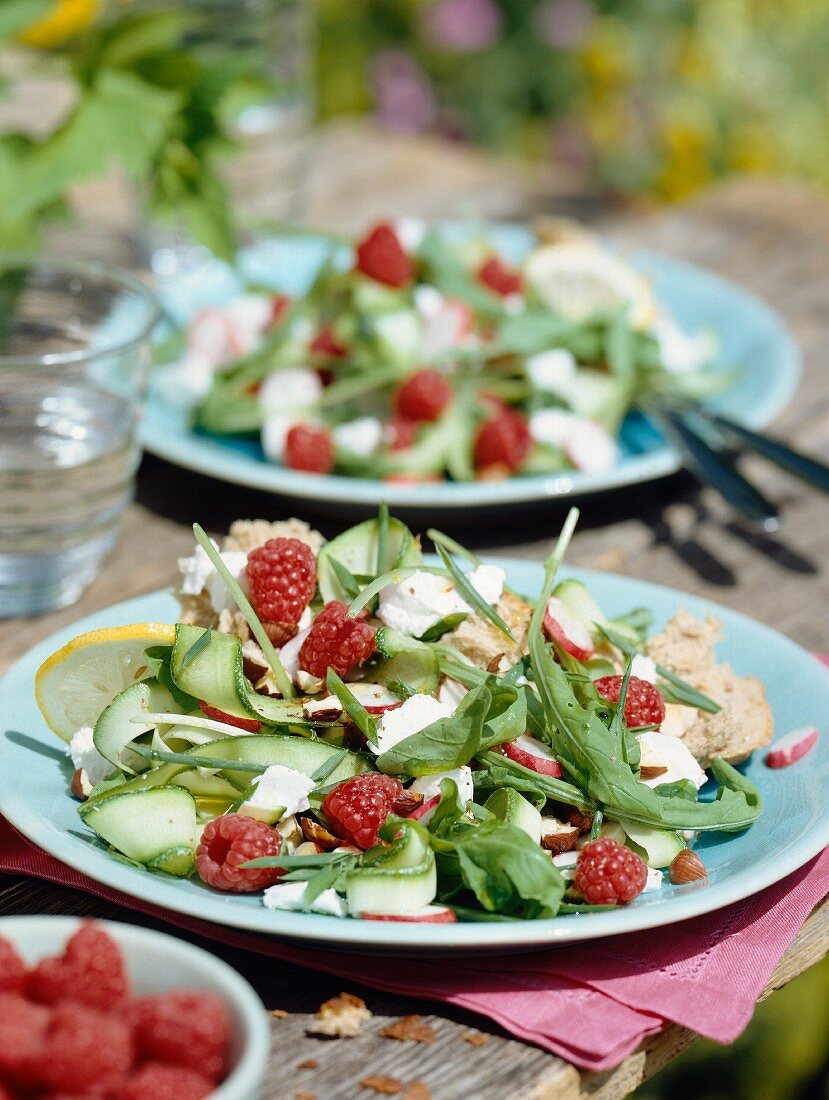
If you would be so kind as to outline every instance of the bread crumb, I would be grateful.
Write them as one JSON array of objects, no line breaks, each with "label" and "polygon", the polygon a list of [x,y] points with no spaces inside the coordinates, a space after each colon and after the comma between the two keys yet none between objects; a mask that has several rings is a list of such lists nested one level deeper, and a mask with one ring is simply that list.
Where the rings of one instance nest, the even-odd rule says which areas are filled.
[{"label": "bread crumb", "polygon": [[527,638],[533,607],[508,590],[502,594],[496,608],[511,630],[516,642],[512,643],[497,627],[479,615],[470,615],[453,631],[444,636],[443,643],[454,647],[480,668],[486,668],[491,662],[505,658],[509,666],[516,663],[528,648]]},{"label": "bread crumb", "polygon": [[282,1019],[286,1018],[291,1014],[287,1011],[282,1009],[275,1009],[270,1012],[270,1014],[273,1018]]},{"label": "bread crumb", "polygon": [[405,1100],[431,1100],[431,1094],[427,1085],[421,1081],[414,1081],[409,1084],[405,1096]]},{"label": "bread crumb", "polygon": [[478,1031],[470,1030],[461,1033],[461,1039],[466,1042],[475,1047],[482,1047],[488,1043],[489,1036]]},{"label": "bread crumb", "polygon": [[306,1029],[310,1034],[334,1038],[354,1037],[360,1034],[363,1026],[372,1016],[362,999],[350,993],[342,993],[321,1005],[314,1019]]},{"label": "bread crumb", "polygon": [[412,1041],[427,1044],[433,1043],[436,1037],[435,1031],[429,1024],[422,1022],[419,1015],[409,1015],[380,1031],[380,1036],[402,1041]]},{"label": "bread crumb", "polygon": [[363,1087],[385,1095],[397,1095],[403,1091],[404,1086],[402,1082],[390,1076],[378,1075],[374,1075],[361,1079],[360,1084]]},{"label": "bread crumb", "polygon": [[310,1070],[318,1068],[319,1064],[317,1060],[313,1059],[306,1059],[297,1065],[297,1070]]},{"label": "bread crumb", "polygon": [[233,522],[223,543],[223,550],[228,551],[234,550],[248,552],[263,545],[270,539],[279,537],[294,538],[305,543],[317,554],[325,541],[322,535],[305,522],[295,518],[285,520],[275,521],[240,519]]}]

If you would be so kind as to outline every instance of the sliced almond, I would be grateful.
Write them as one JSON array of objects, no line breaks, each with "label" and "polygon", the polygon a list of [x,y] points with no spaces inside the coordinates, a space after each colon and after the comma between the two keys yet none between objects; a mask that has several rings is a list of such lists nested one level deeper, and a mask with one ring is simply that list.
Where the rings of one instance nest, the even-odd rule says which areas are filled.
[{"label": "sliced almond", "polygon": [[640,780],[650,780],[666,774],[668,770],[667,766],[647,765],[642,765],[640,768]]},{"label": "sliced almond", "polygon": [[574,850],[579,838],[579,829],[574,827],[559,831],[543,834],[541,835],[541,847],[555,855],[557,855]]},{"label": "sliced almond", "polygon": [[324,851],[332,851],[342,843],[341,839],[333,834],[323,826],[310,818],[301,818],[300,825],[307,841],[314,843],[317,847]]},{"label": "sliced almond", "polygon": [[395,799],[392,805],[392,811],[400,816],[404,817],[408,816],[423,803],[424,799],[423,793],[407,789],[404,789]]}]

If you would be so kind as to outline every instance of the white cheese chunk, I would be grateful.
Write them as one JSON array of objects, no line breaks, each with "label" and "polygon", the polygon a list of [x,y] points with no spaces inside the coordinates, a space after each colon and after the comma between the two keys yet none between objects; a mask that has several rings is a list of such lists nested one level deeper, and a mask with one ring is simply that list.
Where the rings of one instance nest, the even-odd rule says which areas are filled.
[{"label": "white cheese chunk", "polygon": [[653,323],[651,331],[657,342],[662,363],[666,371],[673,374],[680,374],[700,369],[713,359],[716,344],[713,337],[708,331],[689,336],[669,314],[660,314]]},{"label": "white cheese chunk", "polygon": [[[178,559],[178,567],[182,575],[181,592],[188,595],[198,595],[205,590],[217,615],[223,610],[236,610],[236,605],[223,579],[216,570],[202,547],[197,544],[191,557]],[[247,555],[244,551],[223,551],[220,555],[222,561],[244,592],[248,590],[246,573]]]},{"label": "white cheese chunk", "polygon": [[429,774],[415,779],[409,789],[418,793],[422,793],[426,802],[440,795],[440,782],[445,779],[451,779],[456,783],[461,802],[465,804],[473,798],[474,788],[471,767],[464,765],[457,769]]},{"label": "white cheese chunk", "polygon": [[[268,909],[288,911],[299,911],[303,908],[302,904],[306,886],[306,882],[278,883],[266,889],[263,895],[263,903]],[[315,899],[310,908],[312,912],[338,917],[348,916],[346,902],[331,888],[325,890]]]},{"label": "white cheese chunk", "polygon": [[242,813],[247,810],[271,812],[282,809],[281,819],[311,808],[308,797],[316,782],[304,773],[283,765],[272,765],[264,772],[253,779],[253,792],[242,806]]},{"label": "white cheese chunk", "polygon": [[650,767],[666,767],[667,771],[652,779],[641,781],[652,787],[663,784],[678,782],[685,779],[690,780],[697,789],[703,786],[707,778],[705,773],[683,742],[679,738],[654,731],[639,734],[637,738],[641,753],[641,764]]},{"label": "white cheese chunk", "polygon": [[664,875],[662,870],[648,867],[647,872],[647,880],[642,893],[652,892],[661,889],[663,882]]},{"label": "white cheese chunk", "polygon": [[[396,584],[387,586],[380,593],[378,617],[387,627],[418,638],[442,619],[450,615],[472,611],[456,590],[450,578],[434,574],[418,571]],[[487,602],[496,605],[503,591],[506,575],[498,566],[480,565],[468,575],[469,581]]]},{"label": "white cheese chunk", "polygon": [[631,663],[631,675],[655,685],[657,677],[656,665],[652,658],[641,654],[635,654]]},{"label": "white cheese chunk", "polygon": [[115,771],[113,764],[101,755],[93,743],[93,728],[89,726],[82,726],[74,733],[66,750],[71,759],[75,769],[82,769],[93,787]]},{"label": "white cheese chunk", "polygon": [[370,746],[378,755],[389,750],[401,741],[443,718],[448,717],[453,713],[453,708],[430,695],[414,694],[396,709],[385,711],[376,723],[377,737],[377,746]]},{"label": "white cheese chunk", "polygon": [[556,348],[542,352],[528,358],[526,362],[526,370],[531,381],[536,388],[543,391],[555,393],[574,377],[577,367],[576,359],[568,349]]},{"label": "white cheese chunk", "polygon": [[372,416],[365,416],[339,424],[333,430],[334,441],[336,446],[359,457],[367,457],[373,454],[381,444],[383,437],[383,426],[380,420]]}]

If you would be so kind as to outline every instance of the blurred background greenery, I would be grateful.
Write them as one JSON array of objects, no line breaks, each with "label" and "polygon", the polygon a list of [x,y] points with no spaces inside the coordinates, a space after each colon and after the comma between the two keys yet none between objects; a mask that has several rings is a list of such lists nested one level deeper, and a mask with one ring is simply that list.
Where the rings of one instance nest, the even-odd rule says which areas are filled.
[{"label": "blurred background greenery", "polygon": [[[656,201],[680,201],[729,173],[759,173],[829,184],[829,0],[266,0],[0,0],[0,43],[4,61],[19,53],[52,77],[60,66],[77,92],[69,113],[34,133],[0,129],[0,245],[32,246],[43,224],[68,212],[65,199],[74,184],[109,170],[113,159],[139,183],[149,184],[154,205],[190,211],[189,229],[221,253],[232,249],[231,204],[215,167],[234,148],[233,115],[261,86],[256,54],[225,38],[222,63],[181,32],[177,19],[199,7],[261,9],[278,21],[288,9],[308,6],[316,60],[307,102],[318,119],[364,114],[396,134],[435,134],[518,158],[561,166],[572,179],[599,193]],[[829,1100],[829,962],[824,962],[761,1005],[745,1034],[728,1049],[701,1041],[639,1091],[640,1100],[685,1096],[705,1100]],[[9,94],[14,91],[14,65],[0,65]]]}]

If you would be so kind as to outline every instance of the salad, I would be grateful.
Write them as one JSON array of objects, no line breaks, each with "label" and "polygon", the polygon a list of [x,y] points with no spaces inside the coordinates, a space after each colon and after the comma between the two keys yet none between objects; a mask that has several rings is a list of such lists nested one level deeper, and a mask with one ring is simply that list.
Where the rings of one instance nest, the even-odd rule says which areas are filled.
[{"label": "salad", "polygon": [[492,479],[575,470],[599,474],[617,464],[620,428],[627,413],[658,396],[704,396],[724,387],[730,377],[712,369],[714,342],[709,333],[686,334],[657,301],[647,278],[582,229],[550,223],[520,264],[502,257],[484,227],[461,240],[413,221],[376,225],[355,243],[332,239],[307,292],[295,298],[255,288],[220,307],[203,309],[188,324],[176,365],[163,371],[163,392],[192,406],[194,428],[212,435],[258,439],[265,459],[295,470],[403,482]]},{"label": "salad", "polygon": [[[703,831],[744,831],[762,812],[759,792],[733,765],[772,738],[772,721],[762,684],[715,660],[719,624],[680,612],[656,634],[643,608],[610,619],[581,582],[557,575],[578,515],[572,511],[546,565],[541,591],[533,597],[512,590],[501,567],[480,561],[453,540],[430,530],[438,557],[424,561],[418,539],[383,507],[378,515],[328,542],[301,521],[236,521],[220,547],[197,526],[194,554],[179,561],[181,610],[177,624],[139,624],[81,636],[43,663],[36,677],[37,701],[49,725],[66,740],[75,769],[70,789],[91,840],[145,871],[187,877],[227,894],[256,894],[272,910],[307,910],[345,919],[432,921],[542,918],[629,903],[646,891],[705,881],[706,869],[693,843]],[[718,787],[715,799],[699,798],[710,774]]]}]

